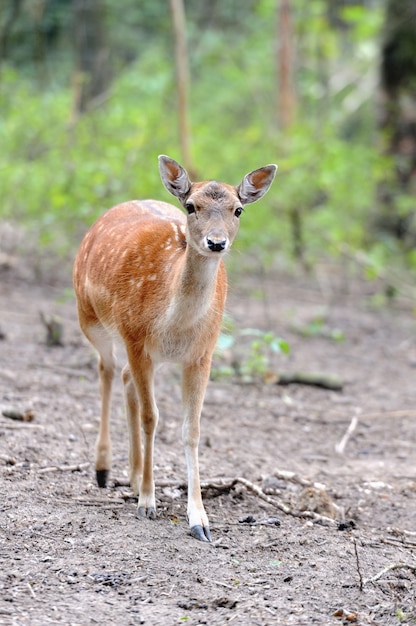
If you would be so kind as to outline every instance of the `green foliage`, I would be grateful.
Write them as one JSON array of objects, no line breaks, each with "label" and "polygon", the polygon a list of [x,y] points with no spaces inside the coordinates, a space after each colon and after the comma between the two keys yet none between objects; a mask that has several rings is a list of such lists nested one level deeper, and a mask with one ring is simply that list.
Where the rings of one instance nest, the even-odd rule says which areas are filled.
[{"label": "green foliage", "polygon": [[[383,15],[379,5],[349,5],[339,12],[322,0],[295,1],[294,25],[299,46],[295,80],[298,100],[294,126],[284,131],[278,127],[276,109],[276,1],[270,0],[240,4],[237,0],[216,1],[208,5],[193,0],[187,3],[191,80],[192,154],[200,176],[238,183],[247,171],[273,161],[279,165],[276,181],[268,195],[258,204],[248,206],[242,217],[237,251],[251,249],[265,266],[279,253],[288,257],[299,254],[310,265],[323,253],[340,255],[346,242],[353,250],[364,250],[378,261],[371,264],[373,274],[396,253],[387,242],[374,240],[369,234],[369,221],[375,206],[379,181],[385,181],[393,166],[388,158],[380,156],[375,137],[373,92],[378,36]],[[61,8],[53,18],[58,26],[58,38],[49,61],[50,80],[45,82],[28,62],[30,45],[17,38],[31,19],[27,10],[15,30],[15,46],[0,73],[0,187],[2,191],[0,218],[16,219],[37,234],[40,242],[64,253],[74,249],[87,226],[109,206],[134,197],[156,197],[172,200],[162,188],[157,169],[157,154],[166,152],[181,161],[178,145],[176,101],[170,17],[165,2],[126,0],[121,13],[115,0],[104,0],[109,45],[113,51],[114,78],[109,96],[77,120],[73,116],[73,94],[70,79],[73,57],[65,32],[71,15]],[[260,363],[267,342],[264,336],[253,350],[253,369]],[[407,215],[412,209],[409,198],[398,197],[399,211]],[[416,263],[416,258],[408,252],[408,263]]]},{"label": "green foliage", "polygon": [[211,373],[213,378],[220,378],[236,376],[247,382],[264,378],[273,371],[275,355],[289,354],[289,344],[283,339],[277,336],[273,332],[252,328],[237,330],[230,318],[226,318],[223,331],[220,335],[217,343],[214,366]]},{"label": "green foliage", "polygon": [[[160,71],[154,73],[144,85],[139,72],[131,70],[116,83],[107,103],[92,113],[83,117],[76,123],[71,122],[71,95],[69,90],[60,89],[41,92],[30,81],[23,81],[14,70],[3,71],[0,106],[4,113],[4,119],[0,128],[0,139],[3,149],[0,155],[0,186],[3,190],[2,217],[17,219],[39,234],[41,243],[50,244],[64,251],[74,246],[73,237],[79,235],[105,208],[127,199],[157,195],[160,186],[157,168],[157,155],[166,150],[166,145],[174,143],[171,130],[173,125],[168,117],[155,110],[154,101],[163,102],[169,89],[169,73],[158,58]],[[142,64],[148,67],[155,62],[150,49]]]},{"label": "green foliage", "polygon": [[304,326],[296,327],[295,330],[304,337],[315,337],[326,338],[335,341],[340,342],[345,340],[345,335],[340,329],[329,327],[326,323],[325,315],[319,315],[314,318]]}]

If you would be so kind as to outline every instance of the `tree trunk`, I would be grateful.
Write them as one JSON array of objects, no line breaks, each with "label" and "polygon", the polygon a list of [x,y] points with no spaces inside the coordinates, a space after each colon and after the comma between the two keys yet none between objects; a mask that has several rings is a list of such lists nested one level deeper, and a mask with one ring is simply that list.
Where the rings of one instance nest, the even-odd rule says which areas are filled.
[{"label": "tree trunk", "polygon": [[9,5],[9,9],[8,14],[0,31],[0,63],[6,59],[8,55],[8,44],[10,35],[13,27],[19,15],[22,3],[22,0],[10,0]]},{"label": "tree trunk", "polygon": [[[406,248],[414,247],[416,240],[416,69],[416,5],[414,0],[388,0],[384,33],[384,40],[381,51],[381,113],[380,126],[386,138],[386,152],[393,157],[395,165],[395,181],[384,183],[381,191],[382,213],[378,220],[378,226],[388,231],[404,242]],[[408,197],[404,208],[398,201],[405,193]],[[411,196],[415,197],[413,202]]]},{"label": "tree trunk", "polygon": [[278,100],[277,104],[278,112],[278,121],[282,130],[286,129],[293,123],[296,101],[293,84],[294,50],[294,34],[293,30],[290,0],[280,0],[280,5],[278,5],[277,48],[278,84]]},{"label": "tree trunk", "polygon": [[189,118],[189,69],[186,36],[186,24],[183,0],[170,0],[175,46],[175,57],[177,86],[179,129],[179,135],[182,159],[183,164],[190,174],[191,178],[196,178],[193,166],[191,155],[191,136]]},{"label": "tree trunk", "polygon": [[74,81],[74,111],[75,115],[85,112],[96,98],[104,93],[110,84],[109,52],[106,40],[104,13],[104,8],[102,0],[73,0],[74,36],[74,42],[76,58],[76,69]]}]

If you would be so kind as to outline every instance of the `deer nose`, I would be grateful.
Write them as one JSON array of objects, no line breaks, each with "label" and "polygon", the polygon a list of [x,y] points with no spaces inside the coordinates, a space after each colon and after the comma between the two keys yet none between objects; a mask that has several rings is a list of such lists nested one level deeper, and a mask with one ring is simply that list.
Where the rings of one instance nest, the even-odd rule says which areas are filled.
[{"label": "deer nose", "polygon": [[227,239],[220,239],[208,237],[207,236],[206,241],[207,246],[211,251],[215,252],[219,252],[223,251],[227,247],[227,243],[228,243]]}]

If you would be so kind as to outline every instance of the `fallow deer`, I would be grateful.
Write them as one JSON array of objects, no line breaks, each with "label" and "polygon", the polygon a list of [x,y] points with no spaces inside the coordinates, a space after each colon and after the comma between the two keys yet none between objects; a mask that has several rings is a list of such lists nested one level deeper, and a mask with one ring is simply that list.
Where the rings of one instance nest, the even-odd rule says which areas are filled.
[{"label": "fallow deer", "polygon": [[180,362],[182,366],[183,438],[188,474],[188,496],[187,513],[191,535],[202,541],[211,541],[208,518],[201,498],[198,458],[201,410],[210,373],[211,360],[220,330],[227,289],[227,280],[223,258],[230,248],[236,235],[243,206],[256,201],[267,192],[275,176],[276,165],[266,165],[246,175],[238,186],[209,181],[192,183],[186,170],[173,159],[162,155],[159,159],[160,176],[166,189],[180,201],[188,216],[167,202],[151,200],[125,202],[104,213],[84,236],[75,261],[73,276],[80,326],[86,337],[98,353],[101,403],[101,418],[96,448],[96,476],[99,487],[105,487],[111,465],[111,446],[109,426],[111,391],[115,368],[113,338],[119,336],[124,343],[128,361],[122,372],[129,434],[129,471],[131,489],[138,495],[138,517],[156,518],[155,488],[153,474],[153,452],[158,413],[154,395],[153,379],[155,367],[162,361]]}]

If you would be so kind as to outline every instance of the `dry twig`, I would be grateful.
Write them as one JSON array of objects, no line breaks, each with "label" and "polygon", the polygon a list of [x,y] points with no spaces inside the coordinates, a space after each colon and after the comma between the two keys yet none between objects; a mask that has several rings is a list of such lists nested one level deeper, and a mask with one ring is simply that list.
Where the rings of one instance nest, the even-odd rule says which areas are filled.
[{"label": "dry twig", "polygon": [[111,500],[110,498],[96,497],[88,497],[88,498],[80,496],[75,498],[74,497],[74,501],[80,504],[87,506],[106,506],[111,508],[116,505],[125,505],[124,500]]},{"label": "dry twig", "polygon": [[29,422],[22,422],[14,421],[9,423],[3,422],[1,424],[2,428],[13,429],[11,430],[30,429],[45,429],[44,425],[40,424],[36,424]]},{"label": "dry twig", "polygon": [[358,424],[358,419],[355,415],[351,421],[347,430],[341,440],[335,447],[336,452],[340,454],[343,454],[347,443],[350,437],[355,430]]},{"label": "dry twig", "polygon": [[388,566],[379,572],[375,576],[363,580],[363,584],[372,583],[376,582],[382,578],[386,574],[391,571],[399,569],[406,569],[410,570],[414,573],[416,573],[416,565],[414,566],[409,564],[399,563],[395,563]]},{"label": "dry twig", "polygon": [[[288,515],[300,518],[312,519],[312,521],[319,522],[328,523],[332,525],[336,522],[333,519],[311,511],[294,511],[280,500],[278,498],[269,496],[263,492],[261,488],[245,478],[238,477],[227,483],[223,482],[219,483],[220,488],[226,488],[229,490],[233,488],[236,484],[241,484],[258,497],[270,505]],[[215,488],[218,485],[204,483],[203,487]]]},{"label": "dry twig", "polygon": [[359,420],[362,421],[371,419],[390,418],[412,417],[416,417],[416,411],[412,410],[399,410],[395,411],[391,411],[365,414],[356,415],[352,418],[347,430],[340,442],[335,447],[336,452],[340,454],[344,453],[346,445],[351,436],[358,426]]},{"label": "dry twig", "polygon": [[74,465],[69,465],[53,466],[41,468],[38,471],[38,473],[42,473],[61,472],[67,471],[72,472],[81,471],[88,468],[91,464],[88,462]]},{"label": "dry twig", "polygon": [[364,414],[360,415],[360,419],[363,420],[371,419],[388,418],[412,417],[416,417],[416,410],[404,410],[390,411],[383,412],[379,412]]},{"label": "dry twig", "polygon": [[410,531],[393,527],[387,527],[388,528],[386,530],[390,533],[394,535],[403,535],[416,538],[416,531]]},{"label": "dry twig", "polygon": [[311,481],[300,476],[293,471],[283,470],[274,470],[273,476],[279,479],[292,482],[299,485],[303,487],[313,487],[317,489],[322,489],[326,487],[321,483]]},{"label": "dry twig", "polygon": [[30,583],[28,582],[27,581],[27,586],[32,596],[36,601],[37,597]]},{"label": "dry twig", "polygon": [[359,578],[359,588],[362,593],[363,590],[363,585],[364,583],[361,571],[359,557],[358,553],[357,542],[355,538],[354,537],[353,541],[356,563],[357,570]]},{"label": "dry twig", "polygon": [[273,498],[264,493],[262,489],[258,486],[244,478],[238,477],[233,480],[231,484],[229,485],[230,489],[238,483],[243,485],[250,491],[269,504],[277,508],[286,514],[293,514],[290,508],[278,499],[277,498]]},{"label": "dry twig", "polygon": [[[238,477],[227,479],[220,479],[201,483],[201,489],[211,489],[222,492],[229,492],[238,484],[242,485],[266,503],[288,515],[295,517],[309,519],[315,522],[319,522],[333,525],[337,522],[329,517],[308,510],[298,511],[293,510],[278,498],[275,496],[269,496],[257,485],[242,477]],[[274,475],[285,480],[291,480],[303,486],[313,485],[322,488],[322,485],[302,479],[292,472],[275,471]],[[187,483],[179,483],[173,480],[165,480],[156,482],[158,487],[174,487],[186,491],[187,487]],[[113,480],[113,486],[119,487],[129,486],[129,482],[122,480]]]}]

